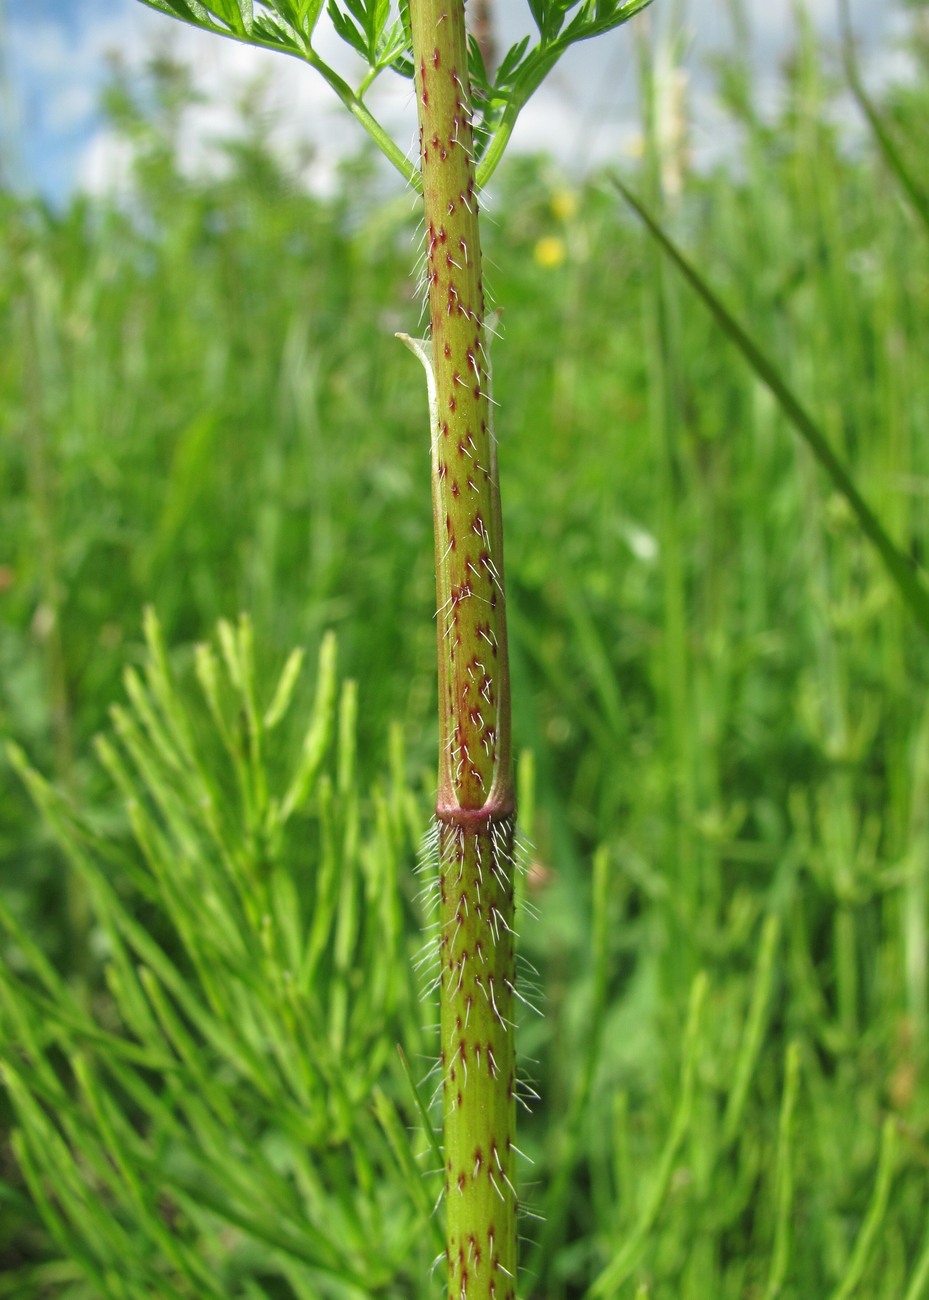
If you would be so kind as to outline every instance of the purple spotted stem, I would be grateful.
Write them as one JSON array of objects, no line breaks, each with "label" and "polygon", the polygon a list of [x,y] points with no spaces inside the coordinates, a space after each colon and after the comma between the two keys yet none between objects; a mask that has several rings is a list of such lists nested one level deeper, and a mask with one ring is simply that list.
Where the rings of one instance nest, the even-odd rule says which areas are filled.
[{"label": "purple spotted stem", "polygon": [[410,343],[427,366],[432,420],[432,476],[438,609],[440,751],[437,805],[441,1051],[447,1230],[448,1300],[516,1300],[515,1088],[514,796],[500,500],[492,419],[463,0],[410,0],[425,216],[425,272],[432,345]]}]

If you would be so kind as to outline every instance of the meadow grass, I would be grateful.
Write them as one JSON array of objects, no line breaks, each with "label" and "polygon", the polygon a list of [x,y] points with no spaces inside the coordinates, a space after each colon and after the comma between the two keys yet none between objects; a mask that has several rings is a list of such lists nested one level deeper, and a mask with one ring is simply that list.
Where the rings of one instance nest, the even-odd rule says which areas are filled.
[{"label": "meadow grass", "polygon": [[[432,798],[435,728],[433,585],[421,395],[392,333],[415,328],[407,202],[384,206],[377,171],[363,158],[347,165],[335,200],[307,199],[272,160],[256,114],[223,182],[185,180],[176,164],[183,71],[161,64],[152,116],[119,86],[111,106],[136,146],[138,199],[134,214],[77,201],[59,214],[4,199],[0,368],[7,486],[2,501],[2,725],[66,797],[31,781],[49,816],[40,823],[9,768],[2,816],[4,960],[0,1022],[13,1144],[0,1163],[0,1294],[296,1296],[427,1295],[433,1245],[434,1154],[403,1069],[387,1064],[400,1040],[417,1082],[435,1045],[408,976],[419,921],[411,859]],[[483,236],[506,332],[493,357],[496,397],[521,419],[501,430],[514,721],[524,824],[535,846],[521,948],[538,969],[544,1017],[522,1027],[521,1051],[540,1097],[519,1142],[533,1161],[522,1228],[525,1297],[921,1297],[929,1288],[925,1206],[929,728],[926,644],[850,515],[774,402],[604,180],[572,185],[546,161],[511,159],[495,174],[495,222]],[[834,83],[806,33],[776,123],[761,119],[739,63],[719,74],[742,144],[726,168],[695,176],[680,155],[681,192],[663,197],[665,224],[801,396],[900,549],[925,561],[929,488],[926,229],[877,143],[850,150],[829,117]],[[334,627],[347,688],[339,726],[329,697],[328,773],[300,826],[329,862],[354,862],[345,898],[322,892],[343,946],[323,959],[310,1024],[350,1050],[321,1057],[318,1042],[263,1077],[248,1054],[258,1037],[278,1042],[293,1011],[274,981],[292,958],[268,945],[257,910],[219,933],[213,960],[234,971],[240,1017],[216,1030],[215,968],[190,969],[190,897],[169,889],[177,856],[132,840],[113,761],[109,779],[90,755],[126,662],[149,674],[161,651],[139,633],[145,602],[154,601],[172,663],[226,806],[252,828],[262,782],[284,800],[313,694],[309,673],[260,755],[249,749],[249,696],[229,678],[221,688],[232,757],[196,682],[194,645],[241,608],[252,620],[226,635],[226,675],[254,631],[261,713],[291,645],[317,650]],[[401,897],[389,1009],[345,1017],[359,996],[345,954],[373,978],[376,943],[349,944],[362,889],[390,905],[373,861],[393,863]],[[913,38],[922,77],[877,106],[897,148],[916,167],[927,107],[925,44]],[[197,844],[210,830],[168,796],[151,833]],[[138,757],[148,813],[167,752],[153,723]],[[95,858],[69,900],[53,827]],[[169,961],[200,991],[174,1014],[159,983],[180,998]],[[100,1158],[112,1131],[146,1175]],[[134,688],[119,743],[145,722],[144,695]],[[133,942],[162,964],[134,983]],[[131,927],[120,949],[111,890]],[[263,843],[250,841],[260,896]],[[137,1061],[118,1039],[161,1054]],[[267,988],[247,978],[264,961]]]}]

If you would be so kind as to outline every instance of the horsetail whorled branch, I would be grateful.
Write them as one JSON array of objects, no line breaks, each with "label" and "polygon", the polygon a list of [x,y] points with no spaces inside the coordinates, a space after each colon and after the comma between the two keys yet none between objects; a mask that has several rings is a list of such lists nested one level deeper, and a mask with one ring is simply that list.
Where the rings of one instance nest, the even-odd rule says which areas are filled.
[{"label": "horsetail whorled branch", "polygon": [[[339,34],[369,66],[356,90],[322,60],[313,42],[326,0],[144,0],[150,5],[206,29],[302,58],[320,72],[390,161],[423,196],[425,217],[425,276],[432,341],[406,340],[426,367],[431,413],[432,478],[438,618],[440,746],[435,842],[442,1080],[445,1134],[448,1300],[516,1300],[515,1058],[514,845],[516,811],[512,763],[501,513],[492,420],[478,217],[478,192],[498,163],[522,108],[568,46],[618,26],[645,7],[649,0],[528,0],[539,40],[523,40],[505,56],[491,84],[477,44],[466,34],[464,0],[408,0],[395,19],[386,0],[328,0],[327,11]],[[376,119],[364,99],[375,78],[387,67],[414,79],[419,126],[420,168],[416,169]]]}]

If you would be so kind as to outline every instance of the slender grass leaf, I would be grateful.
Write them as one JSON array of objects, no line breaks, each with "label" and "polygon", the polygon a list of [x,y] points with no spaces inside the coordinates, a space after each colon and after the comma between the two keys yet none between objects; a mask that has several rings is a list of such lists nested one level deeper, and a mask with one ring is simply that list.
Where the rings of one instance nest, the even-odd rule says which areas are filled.
[{"label": "slender grass leaf", "polygon": [[858,66],[848,0],[840,0],[840,10],[842,21],[842,35],[843,59],[849,86],[858,105],[871,128],[878,147],[889,170],[895,176],[925,228],[929,233],[929,193],[923,190],[902,156],[875,105],[866,91]]},{"label": "slender grass leaf", "polygon": [[667,1197],[678,1153],[692,1122],[697,1056],[700,1039],[702,1010],[709,983],[704,972],[697,976],[692,986],[684,1038],[679,1099],[665,1143],[637,1222],[628,1237],[624,1240],[610,1264],[600,1273],[586,1293],[587,1300],[606,1300],[616,1295],[621,1285],[630,1275],[647,1244],[648,1237]]},{"label": "slender grass leaf", "polygon": [[889,1115],[885,1120],[882,1129],[879,1161],[872,1197],[844,1276],[830,1300],[847,1300],[857,1289],[867,1266],[872,1249],[875,1244],[886,1213],[895,1169],[897,1145],[897,1118]]},{"label": "slender grass leaf", "polygon": [[[423,1222],[430,1222],[437,1249],[441,1250],[444,1245],[444,1233],[436,1217],[432,1215],[433,1203],[428,1192],[423,1170],[417,1165],[408,1137],[393,1103],[379,1087],[374,1094],[374,1106],[376,1117],[384,1132],[403,1178],[403,1182],[419,1210]],[[440,1167],[436,1172],[441,1175]]]},{"label": "slender grass leaf", "polygon": [[929,593],[913,561],[898,548],[860,494],[845,466],[836,454],[822,431],[789,387],[776,366],[723,304],[693,265],[676,246],[659,223],[621,181],[614,177],[612,181],[625,200],[641,219],[651,235],[683,275],[715,318],[725,335],[735,344],[759,379],[765,384],[790,422],[809,447],[839,493],[845,498],[862,530],[877,552],[887,573],[907,606],[925,632],[929,632]]},{"label": "slender grass leaf", "polygon": [[422,1131],[427,1139],[437,1169],[444,1169],[444,1157],[425,1102],[420,1089],[415,1081],[406,1056],[401,1045],[397,1044],[397,1052],[399,1061],[422,1125]]},{"label": "slender grass leaf", "polygon": [[751,1000],[724,1118],[724,1141],[728,1143],[734,1141],[740,1130],[751,1080],[764,1037],[774,978],[775,961],[780,933],[780,917],[770,914],[765,920],[760,941]]},{"label": "slender grass leaf", "polygon": [[794,1117],[800,1074],[800,1044],[793,1040],[787,1047],[784,1085],[779,1120],[775,1183],[775,1234],[765,1300],[776,1300],[781,1293],[789,1264],[791,1219],[794,1207]]}]

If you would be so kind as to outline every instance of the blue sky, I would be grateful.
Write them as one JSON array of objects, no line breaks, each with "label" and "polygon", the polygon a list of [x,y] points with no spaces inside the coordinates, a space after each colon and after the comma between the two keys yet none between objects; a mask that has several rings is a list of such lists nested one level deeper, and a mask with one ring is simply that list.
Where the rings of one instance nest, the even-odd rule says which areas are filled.
[{"label": "blue sky", "polygon": [[[108,74],[108,53],[118,49],[129,68],[140,68],[155,49],[166,45],[195,66],[197,82],[211,100],[190,125],[190,166],[209,165],[210,143],[229,129],[230,116],[221,107],[231,88],[266,70],[271,77],[271,98],[281,117],[277,142],[284,153],[299,139],[310,139],[317,148],[316,174],[307,179],[324,187],[336,152],[351,146],[358,130],[317,77],[299,63],[204,35],[152,11],[137,0],[0,0],[0,52],[5,73],[1,106],[5,170],[23,191],[39,190],[59,201],[76,187],[99,191],[119,178],[120,156],[99,114],[99,96]],[[575,49],[525,112],[514,143],[527,149],[549,145],[567,160],[583,151],[593,160],[623,151],[635,130],[633,48],[626,30]],[[704,70],[707,56],[725,44],[728,34],[723,0],[689,0],[684,39],[690,71],[695,150],[711,152],[716,144],[711,84]],[[778,63],[792,46],[793,0],[750,0],[758,81],[763,96],[775,96]],[[904,31],[902,7],[858,1],[853,6],[872,77],[881,79],[902,69],[904,60],[895,49]],[[413,108],[407,84],[387,73],[381,90],[380,111],[401,140],[413,133]],[[495,0],[503,42],[530,28],[526,0]],[[809,9],[824,38],[835,40],[835,0],[810,0]],[[659,23],[671,5],[655,0],[652,21]],[[333,36],[329,54],[350,68]]]}]

